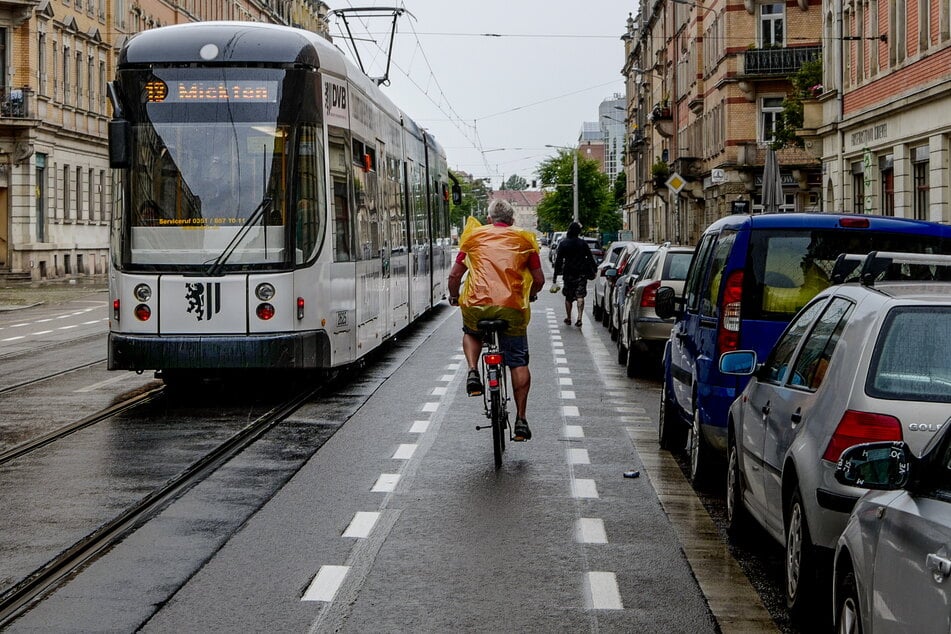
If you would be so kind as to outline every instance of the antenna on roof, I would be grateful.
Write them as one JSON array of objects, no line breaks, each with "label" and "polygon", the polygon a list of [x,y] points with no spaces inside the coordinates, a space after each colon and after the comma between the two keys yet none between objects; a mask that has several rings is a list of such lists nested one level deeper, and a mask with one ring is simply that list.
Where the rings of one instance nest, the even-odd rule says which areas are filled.
[{"label": "antenna on roof", "polygon": [[357,41],[351,30],[348,18],[359,16],[367,18],[391,18],[391,26],[387,57],[386,69],[383,76],[375,78],[371,77],[378,85],[388,85],[389,81],[388,77],[392,55],[393,43],[397,20],[402,14],[406,13],[415,20],[415,16],[404,8],[398,7],[349,7],[329,11],[328,15],[339,16],[342,20],[355,56],[362,72],[369,77],[367,70],[364,66],[356,43]]}]

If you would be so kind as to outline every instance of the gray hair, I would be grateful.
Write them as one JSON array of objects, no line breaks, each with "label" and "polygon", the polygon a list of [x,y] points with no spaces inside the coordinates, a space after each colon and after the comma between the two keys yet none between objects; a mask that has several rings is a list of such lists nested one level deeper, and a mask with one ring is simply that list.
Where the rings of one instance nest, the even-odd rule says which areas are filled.
[{"label": "gray hair", "polygon": [[514,208],[509,202],[503,199],[495,199],[490,204],[488,208],[488,217],[494,222],[501,222],[510,225],[514,224]]}]

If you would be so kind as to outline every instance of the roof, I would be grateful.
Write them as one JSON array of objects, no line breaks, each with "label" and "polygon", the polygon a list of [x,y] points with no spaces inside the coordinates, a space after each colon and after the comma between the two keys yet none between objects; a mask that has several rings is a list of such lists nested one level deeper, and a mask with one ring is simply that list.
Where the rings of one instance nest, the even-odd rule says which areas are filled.
[{"label": "roof", "polygon": [[516,206],[523,206],[536,207],[543,197],[543,193],[539,191],[519,190],[500,190],[491,192],[490,200],[502,199],[507,201]]}]

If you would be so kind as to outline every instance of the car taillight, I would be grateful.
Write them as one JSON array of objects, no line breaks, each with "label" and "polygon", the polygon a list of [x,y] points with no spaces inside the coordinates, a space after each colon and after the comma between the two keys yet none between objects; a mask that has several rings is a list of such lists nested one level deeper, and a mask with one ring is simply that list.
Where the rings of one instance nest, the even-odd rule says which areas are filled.
[{"label": "car taillight", "polygon": [[832,462],[837,462],[844,450],[854,445],[858,444],[881,441],[901,441],[903,437],[900,420],[893,416],[852,410],[848,410],[843,415],[823,455],[823,459]]},{"label": "car taillight", "polygon": [[741,318],[741,302],[743,282],[743,270],[737,270],[730,274],[727,279],[722,298],[720,320],[718,332],[718,354],[738,349],[739,344],[739,334]]},{"label": "car taillight", "polygon": [[848,217],[839,219],[839,226],[846,228],[867,228],[870,226],[870,222],[868,218],[856,217]]},{"label": "car taillight", "polygon": [[502,354],[485,354],[485,362],[489,365],[500,365],[502,362]]},{"label": "car taillight", "polygon": [[640,308],[648,307],[653,308],[656,304],[656,293],[660,286],[660,281],[658,280],[646,286],[643,291],[640,302]]}]

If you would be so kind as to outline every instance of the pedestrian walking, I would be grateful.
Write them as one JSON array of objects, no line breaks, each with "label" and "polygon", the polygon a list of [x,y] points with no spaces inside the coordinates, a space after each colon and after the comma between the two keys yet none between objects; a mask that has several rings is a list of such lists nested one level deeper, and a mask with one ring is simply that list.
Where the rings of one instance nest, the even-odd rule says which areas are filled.
[{"label": "pedestrian walking", "polygon": [[565,299],[565,306],[566,316],[564,323],[568,325],[572,324],[572,312],[574,304],[577,304],[578,311],[575,325],[581,328],[583,321],[584,298],[587,292],[587,281],[595,278],[597,267],[589,246],[580,236],[582,226],[577,222],[572,222],[568,228],[566,237],[559,243],[554,268],[553,284],[557,283],[557,279],[560,274],[563,278],[562,293]]}]

